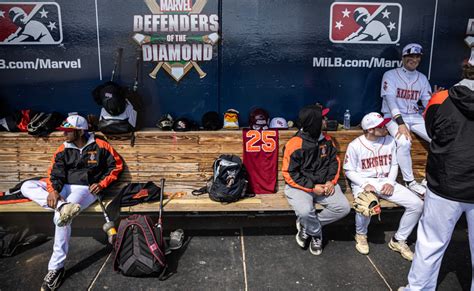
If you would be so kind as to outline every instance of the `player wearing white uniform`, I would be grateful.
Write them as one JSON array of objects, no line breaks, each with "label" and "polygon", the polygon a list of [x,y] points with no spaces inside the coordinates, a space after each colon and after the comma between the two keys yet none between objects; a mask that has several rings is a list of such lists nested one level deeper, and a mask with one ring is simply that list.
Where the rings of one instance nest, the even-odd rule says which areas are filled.
[{"label": "player wearing white uniform", "polygon": [[382,112],[386,118],[390,118],[393,120],[387,124],[387,128],[391,136],[395,138],[397,146],[397,158],[405,184],[412,191],[419,195],[424,195],[426,191],[425,187],[415,181],[412,166],[412,161],[410,153],[411,145],[411,139],[410,130],[428,142],[431,141],[426,132],[424,121],[418,106],[420,100],[425,108],[431,96],[431,90],[430,85],[425,75],[416,70],[421,60],[422,48],[419,44],[408,44],[403,48],[402,57],[403,67],[387,71],[383,76],[381,89],[382,105]]},{"label": "player wearing white uniform", "polygon": [[[391,249],[400,253],[404,259],[413,260],[413,253],[405,242],[417,223],[421,215],[423,207],[423,202],[419,197],[403,186],[397,183],[396,179],[398,172],[398,167],[396,151],[396,144],[393,138],[389,136],[385,126],[391,119],[384,119],[379,113],[373,112],[366,115],[362,120],[361,124],[364,134],[351,142],[347,149],[343,168],[347,177],[350,181],[353,195],[356,197],[363,191],[372,191],[378,196],[384,199],[405,207],[405,211],[400,221],[398,230],[390,241],[388,245]],[[367,240],[367,235],[370,218],[356,212],[355,222],[356,224],[356,248],[361,254],[369,254],[369,246]]]}]

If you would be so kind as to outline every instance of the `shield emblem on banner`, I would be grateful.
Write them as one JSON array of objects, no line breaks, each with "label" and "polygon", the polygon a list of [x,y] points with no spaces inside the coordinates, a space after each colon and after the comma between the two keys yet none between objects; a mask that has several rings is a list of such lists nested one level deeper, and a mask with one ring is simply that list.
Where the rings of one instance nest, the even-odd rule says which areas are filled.
[{"label": "shield emblem on banner", "polygon": [[[204,72],[196,61],[191,60],[189,61],[159,61],[148,75],[155,80],[158,72],[162,68],[177,82],[181,80],[193,67],[197,72],[200,78],[204,78],[207,74]],[[166,40],[166,36],[149,36],[138,33],[135,33],[132,38],[137,44],[141,45],[157,41],[162,41]],[[187,39],[213,45],[218,42],[219,36],[217,33],[213,33],[203,36],[188,36]],[[161,14],[174,14],[171,12],[163,11],[159,4],[154,0],[144,0],[147,6],[154,15]],[[200,14],[207,3],[207,0],[197,0],[192,6],[192,10],[184,13],[188,14]]]}]

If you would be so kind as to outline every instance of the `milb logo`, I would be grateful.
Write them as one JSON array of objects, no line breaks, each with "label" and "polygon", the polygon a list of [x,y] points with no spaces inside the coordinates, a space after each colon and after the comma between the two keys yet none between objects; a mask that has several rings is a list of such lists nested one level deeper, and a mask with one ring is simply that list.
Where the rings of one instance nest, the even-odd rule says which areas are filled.
[{"label": "milb logo", "polygon": [[0,45],[24,45],[26,44],[41,45],[61,44],[63,38],[62,31],[60,7],[57,3],[51,2],[2,2],[0,5]]},{"label": "milb logo", "polygon": [[402,7],[399,3],[379,3],[357,2],[336,2],[331,5],[330,14],[330,40],[334,43],[351,43],[390,44],[397,43],[400,39]]}]

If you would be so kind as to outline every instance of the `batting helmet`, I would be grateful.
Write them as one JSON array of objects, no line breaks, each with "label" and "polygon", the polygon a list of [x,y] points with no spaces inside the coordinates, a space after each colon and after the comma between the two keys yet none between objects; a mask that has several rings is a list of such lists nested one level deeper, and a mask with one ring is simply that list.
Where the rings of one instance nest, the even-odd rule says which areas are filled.
[{"label": "batting helmet", "polygon": [[26,14],[24,10],[18,7],[14,7],[9,10],[9,16],[12,20],[12,22],[16,22],[15,21],[18,17],[22,16],[23,18],[26,17]]},{"label": "batting helmet", "polygon": [[362,17],[368,17],[369,15],[369,13],[367,9],[363,7],[360,7],[354,10],[354,18],[356,22],[360,22],[358,21],[361,20]]}]

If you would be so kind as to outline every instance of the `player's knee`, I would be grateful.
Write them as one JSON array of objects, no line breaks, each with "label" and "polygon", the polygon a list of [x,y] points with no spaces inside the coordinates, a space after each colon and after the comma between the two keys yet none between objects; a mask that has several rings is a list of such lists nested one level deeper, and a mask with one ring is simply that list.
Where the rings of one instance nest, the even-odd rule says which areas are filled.
[{"label": "player's knee", "polygon": [[410,203],[409,207],[406,207],[412,212],[417,213],[421,213],[423,210],[423,204],[424,204],[422,200],[420,199],[416,199]]},{"label": "player's knee", "polygon": [[351,209],[349,204],[347,200],[345,198],[345,201],[338,204],[336,208],[335,209],[336,214],[337,214],[339,219],[340,219],[348,215]]},{"label": "player's knee", "polygon": [[314,208],[308,205],[307,207],[306,205],[304,206],[299,207],[297,212],[299,217],[304,220],[308,219],[314,212]]},{"label": "player's knee", "polygon": [[38,186],[34,181],[25,181],[22,185],[20,189],[23,196],[29,198],[31,193],[36,190],[37,190]]},{"label": "player's knee", "polygon": [[410,151],[411,147],[411,141],[408,140],[403,136],[397,139],[396,140],[397,150],[400,151]]}]

